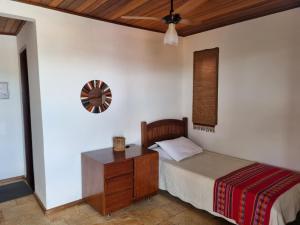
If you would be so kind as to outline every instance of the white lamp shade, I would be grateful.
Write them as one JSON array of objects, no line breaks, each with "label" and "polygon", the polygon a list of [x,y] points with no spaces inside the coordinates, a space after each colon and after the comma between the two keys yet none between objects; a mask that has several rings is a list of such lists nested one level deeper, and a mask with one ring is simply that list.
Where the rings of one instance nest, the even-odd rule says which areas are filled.
[{"label": "white lamp shade", "polygon": [[174,23],[170,23],[167,31],[164,38],[164,44],[173,45],[178,45],[178,36],[175,28],[175,24]]}]

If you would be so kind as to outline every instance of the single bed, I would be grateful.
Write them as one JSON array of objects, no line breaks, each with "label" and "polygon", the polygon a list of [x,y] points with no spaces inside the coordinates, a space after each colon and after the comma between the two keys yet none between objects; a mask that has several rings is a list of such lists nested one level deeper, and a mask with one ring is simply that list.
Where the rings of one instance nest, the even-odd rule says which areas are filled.
[{"label": "single bed", "polygon": [[[165,157],[161,156],[159,162],[159,188],[166,191],[182,200],[191,204],[197,208],[207,211],[212,214],[223,218],[236,225],[236,222],[213,211],[213,204],[214,186],[216,179],[241,168],[252,164],[253,162],[204,150],[204,152],[192,157],[179,162]],[[188,137],[187,124],[187,117],[182,120],[176,120],[172,119],[156,121],[151,123],[142,122],[142,147],[148,147],[159,141],[177,138],[183,136]],[[280,195],[271,208],[269,225],[284,225],[295,220],[298,212],[300,211],[300,184],[297,184],[286,192]]]}]

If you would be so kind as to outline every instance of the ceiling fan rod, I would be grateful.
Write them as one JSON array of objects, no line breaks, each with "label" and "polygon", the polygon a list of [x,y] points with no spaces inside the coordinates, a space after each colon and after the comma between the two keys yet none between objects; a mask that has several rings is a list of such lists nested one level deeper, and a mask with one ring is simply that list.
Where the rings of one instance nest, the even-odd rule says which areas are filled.
[{"label": "ceiling fan rod", "polygon": [[170,14],[171,16],[174,12],[173,0],[171,0],[171,5]]}]

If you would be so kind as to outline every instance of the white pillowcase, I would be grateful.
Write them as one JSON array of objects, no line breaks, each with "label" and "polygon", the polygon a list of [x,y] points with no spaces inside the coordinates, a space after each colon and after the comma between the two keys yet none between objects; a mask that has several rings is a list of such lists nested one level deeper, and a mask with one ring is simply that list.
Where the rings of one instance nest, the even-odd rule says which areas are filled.
[{"label": "white pillowcase", "polygon": [[200,153],[204,150],[199,146],[194,143],[189,139],[184,137],[174,139],[157,142],[155,143],[157,144],[170,156],[175,160],[178,161],[188,158],[192,156]]},{"label": "white pillowcase", "polygon": [[157,145],[159,144],[154,144],[149,147],[147,148],[155,151],[157,151],[159,154],[159,158],[171,160],[173,160],[162,148]]},{"label": "white pillowcase", "polygon": [[173,158],[164,151],[161,147],[157,146],[156,148],[152,148],[152,150],[157,151],[159,154],[159,158],[162,159],[173,160]]},{"label": "white pillowcase", "polygon": [[151,150],[155,148],[160,147],[156,144],[154,144],[150,146],[149,145],[148,149],[152,149]]}]

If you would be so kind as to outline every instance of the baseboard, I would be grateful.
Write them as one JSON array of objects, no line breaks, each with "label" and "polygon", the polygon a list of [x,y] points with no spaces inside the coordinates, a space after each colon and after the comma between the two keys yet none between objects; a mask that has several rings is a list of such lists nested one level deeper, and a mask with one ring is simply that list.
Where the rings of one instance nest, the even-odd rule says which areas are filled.
[{"label": "baseboard", "polygon": [[79,199],[81,200],[74,201],[60,206],[49,209],[45,211],[45,214],[48,215],[53,213],[57,213],[58,212],[74,206],[77,205],[81,204],[85,201],[83,199]]},{"label": "baseboard", "polygon": [[[65,204],[60,206],[49,209],[46,209],[46,208],[43,203],[40,199],[35,192],[33,194],[38,203],[42,210],[46,215],[60,211],[71,207],[76,205],[81,204],[85,201],[82,199]],[[25,180],[25,176],[19,176],[15,177],[9,178],[1,180],[0,181],[0,185],[3,185],[19,181],[24,180]]]},{"label": "baseboard", "polygon": [[39,205],[44,213],[46,213],[47,210],[46,209],[44,205],[40,199],[37,195],[35,191],[33,194]]},{"label": "baseboard", "polygon": [[20,181],[25,179],[25,178],[24,174],[23,176],[18,176],[14,177],[1,180],[0,181],[0,185],[4,185],[6,184],[15,182]]},{"label": "baseboard", "polygon": [[38,203],[43,211],[45,215],[50,215],[48,214],[56,213],[58,212],[66,209],[72,207],[76,205],[82,204],[85,201],[82,199],[75,201],[59,206],[49,209],[46,209],[44,205],[37,195],[36,194],[35,192],[34,195]]}]

